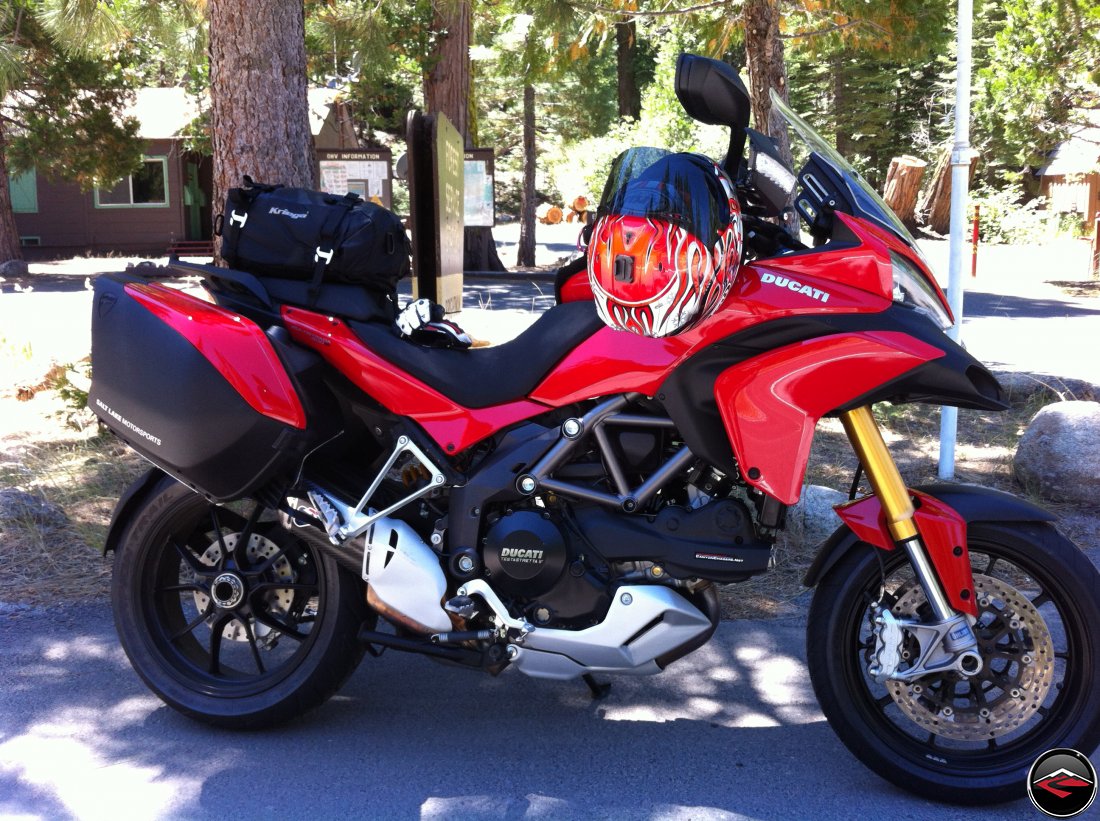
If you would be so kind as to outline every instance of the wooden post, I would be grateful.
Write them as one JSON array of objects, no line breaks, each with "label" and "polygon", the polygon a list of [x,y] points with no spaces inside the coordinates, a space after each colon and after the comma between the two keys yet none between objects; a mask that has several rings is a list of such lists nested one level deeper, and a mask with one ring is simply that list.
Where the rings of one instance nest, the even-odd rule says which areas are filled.
[{"label": "wooden post", "polygon": [[916,226],[915,211],[916,204],[927,163],[916,157],[906,155],[893,158],[890,163],[883,191],[884,200],[906,226],[913,230]]},{"label": "wooden post", "polygon": [[1090,278],[1100,278],[1100,213],[1098,213],[1094,223],[1094,227],[1090,263]]},{"label": "wooden post", "polygon": [[979,237],[980,206],[976,204],[974,207],[974,211],[972,231],[972,270],[971,272],[972,278],[976,278]]}]

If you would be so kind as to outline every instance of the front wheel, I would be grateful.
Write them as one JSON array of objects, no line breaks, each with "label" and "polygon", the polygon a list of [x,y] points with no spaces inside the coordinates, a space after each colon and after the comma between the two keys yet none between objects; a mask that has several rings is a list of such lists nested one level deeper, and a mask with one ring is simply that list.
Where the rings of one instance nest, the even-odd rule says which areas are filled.
[{"label": "front wheel", "polygon": [[882,777],[922,797],[967,804],[990,803],[1023,797],[1028,769],[1040,754],[1055,747],[1070,747],[1089,755],[1100,741],[1100,686],[1096,669],[1100,659],[1100,574],[1087,557],[1053,527],[1042,523],[1008,524],[977,523],[968,527],[968,545],[980,609],[975,628],[984,668],[972,678],[953,673],[929,675],[912,682],[876,683],[867,672],[875,646],[870,608],[877,599],[898,617],[930,619],[929,607],[902,550],[876,556],[876,547],[858,546],[837,563],[819,585],[810,610],[807,637],[808,666],[815,692],[830,725],[853,754]]},{"label": "front wheel", "polygon": [[289,534],[274,518],[248,505],[217,506],[167,477],[155,486],[125,528],[116,553],[112,587],[112,604],[119,638],[136,672],[162,700],[187,716],[222,727],[266,727],[289,719],[326,700],[353,671],[364,654],[356,636],[368,614],[358,581],[317,549]]}]

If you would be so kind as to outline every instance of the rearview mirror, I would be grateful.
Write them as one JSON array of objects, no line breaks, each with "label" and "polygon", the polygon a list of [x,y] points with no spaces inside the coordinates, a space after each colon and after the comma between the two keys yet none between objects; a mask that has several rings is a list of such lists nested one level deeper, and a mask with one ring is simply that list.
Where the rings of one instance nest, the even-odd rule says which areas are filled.
[{"label": "rearview mirror", "polygon": [[675,85],[676,96],[688,115],[699,122],[731,127],[730,147],[724,165],[728,173],[735,176],[740,166],[745,140],[745,129],[749,123],[751,103],[747,89],[735,69],[727,64],[713,59],[684,53],[680,55],[676,68]]}]

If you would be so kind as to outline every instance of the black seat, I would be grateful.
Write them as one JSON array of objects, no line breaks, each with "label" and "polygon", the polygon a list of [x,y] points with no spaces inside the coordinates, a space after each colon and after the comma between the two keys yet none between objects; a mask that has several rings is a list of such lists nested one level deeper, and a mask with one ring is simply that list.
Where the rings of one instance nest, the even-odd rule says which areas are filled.
[{"label": "black seat", "polygon": [[551,308],[517,338],[498,346],[465,350],[431,349],[399,338],[388,324],[350,321],[349,326],[373,352],[421,380],[457,403],[469,408],[483,408],[523,398],[539,384],[546,374],[576,346],[605,326],[597,314],[594,302],[569,302]]}]

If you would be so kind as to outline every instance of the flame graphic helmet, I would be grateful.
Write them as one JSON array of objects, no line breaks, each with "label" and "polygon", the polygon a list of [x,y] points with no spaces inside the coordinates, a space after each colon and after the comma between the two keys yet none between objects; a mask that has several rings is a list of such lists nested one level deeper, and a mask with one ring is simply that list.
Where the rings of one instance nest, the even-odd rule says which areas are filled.
[{"label": "flame graphic helmet", "polygon": [[597,214],[588,251],[588,274],[599,315],[609,327],[651,337],[664,337],[681,332],[714,313],[723,302],[740,266],[742,243],[741,215],[734,188],[724,171],[711,160],[699,154],[675,153],[653,148],[634,148],[620,154],[613,164]]}]

